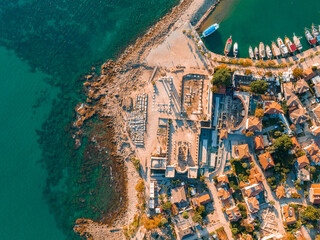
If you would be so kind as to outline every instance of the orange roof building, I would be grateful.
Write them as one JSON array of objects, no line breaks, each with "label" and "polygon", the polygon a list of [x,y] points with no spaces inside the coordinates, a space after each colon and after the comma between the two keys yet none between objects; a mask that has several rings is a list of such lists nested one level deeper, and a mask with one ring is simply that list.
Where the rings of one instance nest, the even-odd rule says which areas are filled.
[{"label": "orange roof building", "polygon": [[300,145],[296,137],[295,136],[291,137],[291,138],[294,150],[295,149],[296,150],[300,149]]},{"label": "orange roof building", "polygon": [[282,205],[282,209],[283,221],[288,225],[296,223],[297,220],[295,214],[294,209],[288,205],[284,205],[283,207]]},{"label": "orange roof building", "polygon": [[249,210],[252,213],[256,213],[258,212],[260,208],[259,206],[259,202],[256,197],[250,197],[245,199]]},{"label": "orange roof building", "polygon": [[210,202],[211,200],[210,195],[207,193],[203,193],[205,194],[200,194],[199,196],[192,198],[192,202],[194,206],[198,207],[202,205],[204,205]]},{"label": "orange roof building", "polygon": [[248,144],[244,144],[240,145],[234,145],[232,149],[232,155],[234,159],[245,159],[250,157]]},{"label": "orange roof building", "polygon": [[312,110],[318,122],[320,123],[320,103],[317,107]]},{"label": "orange roof building", "polygon": [[298,169],[304,168],[305,167],[309,165],[310,164],[309,160],[306,155],[304,155],[302,156],[297,158],[297,162],[296,164],[298,165],[296,165]]},{"label": "orange roof building", "polygon": [[261,132],[262,130],[262,123],[261,119],[258,118],[254,116],[249,116],[251,117],[248,117],[246,124],[246,128],[248,131],[257,132]]},{"label": "orange roof building", "polygon": [[230,193],[223,188],[220,188],[218,191],[218,197],[222,199],[220,200],[225,200],[229,198],[231,196]]},{"label": "orange roof building", "polygon": [[313,68],[309,68],[304,71],[305,76],[304,77],[305,81],[307,81],[317,76],[317,74],[311,69]]},{"label": "orange roof building", "polygon": [[320,185],[319,183],[317,184],[311,184],[311,186],[309,190],[309,199],[311,203],[316,204],[320,204]]},{"label": "orange roof building", "polygon": [[297,81],[295,86],[295,90],[296,94],[301,94],[306,92],[309,91],[309,86],[305,80],[303,79],[301,79]]},{"label": "orange roof building", "polygon": [[270,168],[275,166],[274,162],[270,153],[271,152],[265,152],[265,153],[258,156],[259,160],[260,163],[263,169],[266,170]]},{"label": "orange roof building", "polygon": [[262,192],[263,192],[263,185],[260,183],[256,184],[255,184],[248,186],[244,188],[244,192],[247,197],[253,197],[257,195]]},{"label": "orange roof building", "polygon": [[307,120],[309,119],[309,117],[307,111],[302,107],[300,108],[298,108],[290,112],[289,115],[291,120],[295,125],[303,123]]},{"label": "orange roof building", "polygon": [[228,137],[228,131],[225,129],[221,129],[220,134],[220,139],[227,139]]},{"label": "orange roof building", "polygon": [[241,218],[241,214],[239,208],[236,206],[233,207],[226,210],[226,213],[230,222],[234,222],[237,221]]},{"label": "orange roof building", "polygon": [[220,175],[217,179],[217,180],[220,185],[220,186],[228,184],[229,182],[227,175]]},{"label": "orange roof building", "polygon": [[320,127],[316,126],[318,127],[313,128],[312,130],[312,134],[315,136],[320,137]]},{"label": "orange roof building", "polygon": [[264,112],[265,110],[265,114],[282,114],[284,113],[280,104],[274,101],[267,101],[266,103],[265,101],[265,105],[264,108],[265,106]]},{"label": "orange roof building", "polygon": [[257,135],[259,136],[255,136],[254,143],[255,141],[255,149],[259,150],[263,150],[264,148],[264,143],[263,136],[261,135]]},{"label": "orange roof building", "polygon": [[320,159],[319,146],[318,148],[317,144],[313,143],[314,144],[311,144],[305,148],[304,148],[307,153],[307,154],[316,165],[319,165],[320,163]]},{"label": "orange roof building", "polygon": [[255,167],[250,169],[249,181],[251,185],[255,184],[260,183],[263,181],[262,174],[257,171],[259,170]]},{"label": "orange roof building", "polygon": [[281,185],[277,187],[276,191],[276,195],[278,199],[281,199],[286,197],[286,193],[285,188],[283,185]]}]

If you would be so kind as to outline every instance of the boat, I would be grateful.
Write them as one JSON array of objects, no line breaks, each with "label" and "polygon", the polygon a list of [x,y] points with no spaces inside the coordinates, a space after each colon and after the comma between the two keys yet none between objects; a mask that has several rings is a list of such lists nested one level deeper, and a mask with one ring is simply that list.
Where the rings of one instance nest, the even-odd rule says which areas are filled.
[{"label": "boat", "polygon": [[224,52],[226,56],[228,55],[231,49],[232,43],[232,36],[230,36],[226,43],[225,47]]},{"label": "boat", "polygon": [[280,49],[281,53],[283,57],[286,57],[289,52],[288,49],[285,45],[280,37],[277,39],[277,42]]},{"label": "boat", "polygon": [[219,24],[216,23],[212,25],[203,31],[203,33],[201,37],[206,37],[212,34],[219,28]]},{"label": "boat", "polygon": [[252,60],[254,57],[254,55],[252,47],[250,45],[249,50],[249,55]]},{"label": "boat", "polygon": [[317,42],[320,42],[320,36],[319,32],[315,26],[316,25],[312,24],[312,33],[315,38],[316,38]]},{"label": "boat", "polygon": [[310,45],[312,45],[316,44],[316,38],[311,35],[310,31],[306,28],[305,29],[305,34],[306,38],[308,41]]},{"label": "boat", "polygon": [[257,47],[255,47],[254,52],[255,58],[258,59],[259,57],[259,51]]},{"label": "boat", "polygon": [[290,53],[294,53],[297,49],[296,47],[288,37],[285,37],[285,43],[288,48],[288,49]]},{"label": "boat", "polygon": [[303,47],[302,46],[300,42],[300,38],[295,35],[295,34],[294,32],[293,41],[296,46],[297,50],[301,51]]},{"label": "boat", "polygon": [[270,47],[268,46],[270,45],[266,45],[266,53],[268,58],[271,59],[272,57],[272,52]]},{"label": "boat", "polygon": [[281,55],[280,49],[278,48],[275,42],[272,42],[271,46],[273,55],[277,58]]},{"label": "boat", "polygon": [[238,46],[237,42],[235,42],[233,47],[233,51],[234,57],[237,57],[238,51]]},{"label": "boat", "polygon": [[265,46],[264,46],[263,42],[260,42],[259,47],[260,58],[262,59],[265,58],[266,54],[265,50]]}]

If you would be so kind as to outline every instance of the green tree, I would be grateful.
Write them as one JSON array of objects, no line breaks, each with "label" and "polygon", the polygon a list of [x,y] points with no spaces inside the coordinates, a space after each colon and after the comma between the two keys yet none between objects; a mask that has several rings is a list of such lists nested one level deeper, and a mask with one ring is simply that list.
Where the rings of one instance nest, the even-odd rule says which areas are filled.
[{"label": "green tree", "polygon": [[292,140],[288,135],[284,134],[283,135],[276,139],[273,145],[273,147],[275,154],[276,158],[281,160],[280,163],[281,166],[286,166],[286,167],[293,163],[290,162],[289,152],[287,152],[293,148]]},{"label": "green tree", "polygon": [[303,220],[310,221],[315,221],[319,219],[320,217],[320,211],[312,206],[310,206],[310,205],[306,207],[304,211],[301,212],[301,217]]},{"label": "green tree", "polygon": [[268,83],[266,81],[260,80],[259,80],[252,82],[250,85],[250,91],[254,93],[261,94],[263,94],[267,91],[268,87]]},{"label": "green tree", "polygon": [[255,111],[255,117],[260,118],[260,119],[263,118],[264,114],[264,110],[261,108],[257,108]]},{"label": "green tree", "polygon": [[182,215],[184,217],[182,218],[188,219],[189,217],[189,216],[188,212],[186,212],[184,211]]},{"label": "green tree", "polygon": [[201,223],[202,221],[202,216],[200,214],[196,213],[192,218],[193,221],[197,223]]},{"label": "green tree", "polygon": [[222,86],[220,85],[226,86],[230,86],[231,84],[231,76],[230,69],[228,68],[221,68],[216,71],[215,72],[211,81],[211,82],[213,85]]},{"label": "green tree", "polygon": [[163,204],[162,205],[162,209],[165,211],[169,210],[170,208],[171,210],[172,204],[170,201],[168,201]]},{"label": "green tree", "polygon": [[303,69],[299,68],[295,68],[293,71],[293,75],[295,79],[300,79],[303,75]]}]

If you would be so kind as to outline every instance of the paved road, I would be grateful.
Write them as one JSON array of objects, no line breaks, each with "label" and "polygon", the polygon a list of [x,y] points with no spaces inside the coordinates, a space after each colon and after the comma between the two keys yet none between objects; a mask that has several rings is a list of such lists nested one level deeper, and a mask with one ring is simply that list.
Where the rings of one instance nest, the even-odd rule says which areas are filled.
[{"label": "paved road", "polygon": [[[252,157],[252,159],[260,174],[261,173],[263,177],[263,183],[262,181],[266,194],[267,192],[267,197],[269,201],[274,201],[275,203],[274,208],[275,206],[275,215],[278,219],[277,221],[279,225],[279,232],[284,235],[286,234],[286,232],[282,222],[281,213],[281,208],[280,203],[278,199],[274,197],[274,195],[268,183],[267,182],[263,172],[258,162],[255,154],[253,154]],[[254,152],[252,148],[253,148],[253,144],[249,144],[250,152]]]},{"label": "paved road", "polygon": [[224,213],[222,212],[223,206],[218,196],[217,190],[215,186],[211,181],[207,180],[206,179],[206,183],[208,186],[210,193],[211,196],[214,201],[214,207],[217,214],[220,222],[221,224],[224,228],[226,233],[229,240],[231,240],[233,239],[231,230],[229,224],[229,223],[226,218]]}]

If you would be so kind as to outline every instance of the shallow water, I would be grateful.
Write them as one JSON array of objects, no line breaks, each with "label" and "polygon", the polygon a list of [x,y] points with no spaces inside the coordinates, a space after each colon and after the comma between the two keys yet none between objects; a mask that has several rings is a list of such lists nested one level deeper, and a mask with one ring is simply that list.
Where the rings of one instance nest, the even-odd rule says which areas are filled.
[{"label": "shallow water", "polygon": [[255,0],[223,0],[220,4],[204,24],[201,30],[202,31],[207,27],[216,22],[220,23],[220,27],[217,32],[204,39],[205,44],[208,49],[216,53],[223,54],[225,44],[230,35],[232,35],[233,42],[238,42],[240,57],[249,57],[248,50],[250,45],[254,48],[256,45],[258,48],[261,41],[267,44],[271,47],[271,41],[276,41],[279,36],[283,39],[287,36],[292,40],[293,32],[298,36],[302,37],[301,42],[305,49],[309,48],[308,44],[304,36],[304,27],[311,28],[312,23],[320,25],[320,1],[308,0]]},{"label": "shallow water", "polygon": [[[1,187],[0,194],[0,216],[1,236],[3,240],[21,239],[25,240],[62,239],[78,238],[71,229],[76,218],[83,217],[99,220],[102,214],[109,210],[114,192],[110,185],[104,184],[109,181],[108,170],[103,168],[101,161],[90,162],[90,152],[95,146],[83,144],[82,148],[76,151],[73,147],[73,141],[69,134],[72,130],[71,122],[74,118],[74,106],[85,99],[82,90],[82,82],[78,80],[81,75],[89,71],[92,65],[101,64],[105,59],[113,58],[140,34],[170,9],[178,1],[172,0],[145,1],[117,0],[74,0],[45,0],[41,1],[27,0],[1,0],[0,5],[0,78],[2,89],[0,100],[0,154]],[[94,153],[97,158],[107,161],[108,156]],[[87,136],[92,136],[95,127],[86,129]]]}]

